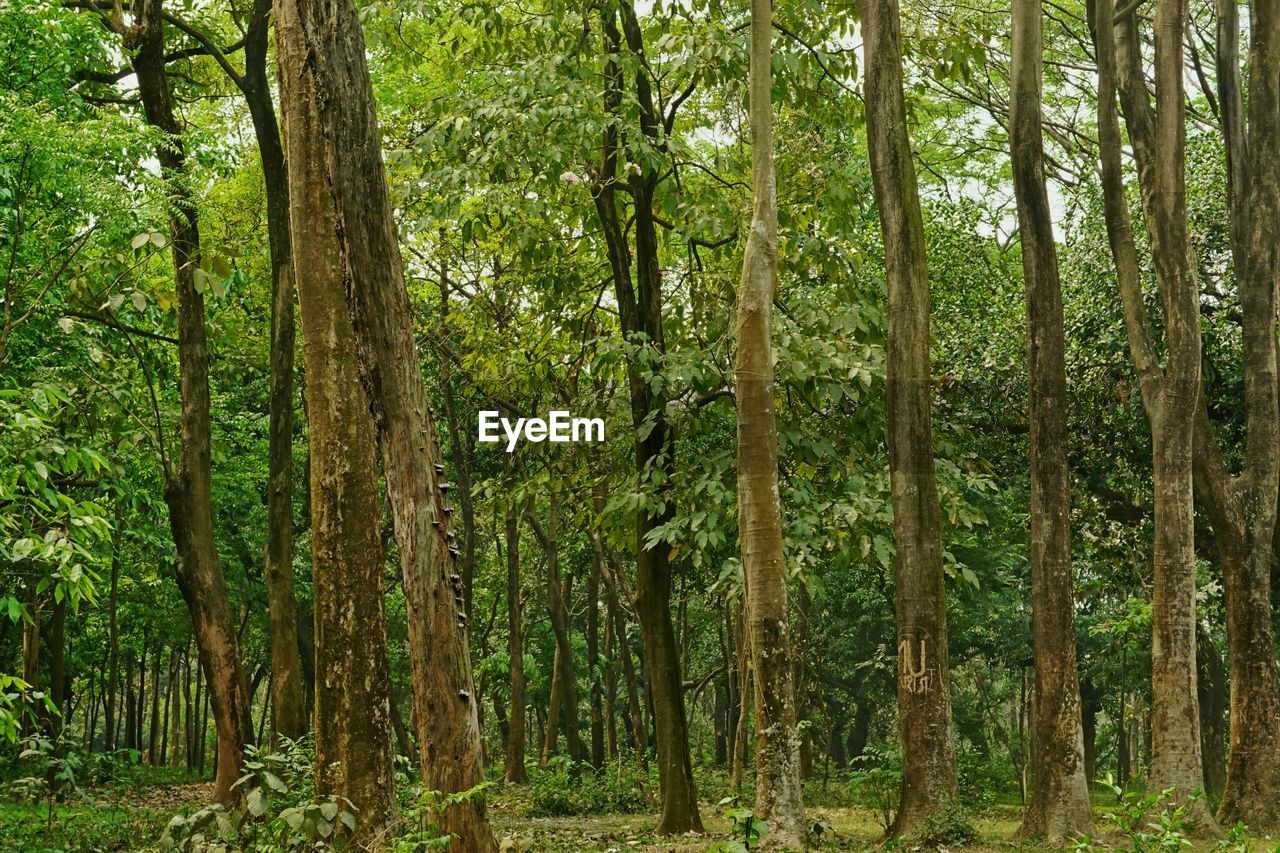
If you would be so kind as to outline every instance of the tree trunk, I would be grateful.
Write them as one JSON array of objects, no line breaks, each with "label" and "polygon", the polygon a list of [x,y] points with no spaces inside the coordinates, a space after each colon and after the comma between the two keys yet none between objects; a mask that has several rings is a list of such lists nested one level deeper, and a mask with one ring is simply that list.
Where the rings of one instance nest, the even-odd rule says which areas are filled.
[{"label": "tree trunk", "polygon": [[116,706],[115,692],[118,681],[119,650],[118,637],[118,584],[121,565],[120,549],[123,524],[122,515],[118,504],[112,532],[112,548],[110,586],[108,602],[108,659],[106,683],[104,689],[104,751],[109,754],[115,750]]},{"label": "tree trunk", "polygon": [[[458,479],[458,496],[462,519],[463,539],[461,554],[461,571],[465,610],[469,622],[472,616],[472,607],[474,582],[476,529],[472,496],[471,456],[469,444],[471,432],[461,427],[458,415],[451,372],[442,369],[441,390],[450,442],[450,460]],[[449,308],[449,288],[447,276],[441,275],[441,295],[442,319],[447,325]],[[451,363],[447,358],[440,361],[443,368]]]},{"label": "tree trunk", "polygon": [[[552,693],[560,698],[559,707],[562,713],[568,753],[576,762],[583,759],[583,751],[580,733],[576,667],[574,665],[570,618],[567,602],[571,578],[562,577],[559,566],[559,540],[558,525],[553,506],[548,515],[546,529],[532,516],[528,520],[545,553],[547,570],[546,587],[547,605],[556,642],[554,673],[557,689]],[[548,734],[543,753],[543,766],[555,748],[556,721],[553,708],[550,714]]]},{"label": "tree trunk", "polygon": [[65,623],[67,600],[66,596],[54,602],[49,625],[49,669],[50,673],[49,694],[57,713],[50,718],[51,730],[55,736],[61,732],[68,715],[68,701],[65,666]]},{"label": "tree trunk", "polygon": [[603,689],[600,655],[600,631],[599,626],[600,604],[600,582],[604,567],[603,548],[596,533],[592,532],[589,537],[592,543],[592,560],[587,587],[586,635],[588,676],[590,685],[590,754],[593,767],[598,770],[603,767],[605,760]]},{"label": "tree trunk", "polygon": [[249,711],[238,641],[231,618],[226,585],[215,546],[211,495],[211,440],[209,370],[203,295],[196,281],[201,259],[196,201],[188,184],[182,129],[174,112],[166,72],[162,0],[139,0],[133,7],[132,27],[118,19],[108,22],[122,37],[136,75],[139,94],[147,122],[167,137],[155,152],[170,191],[170,241],[174,264],[177,302],[181,453],[177,471],[167,470],[164,491],[177,557],[177,583],[190,612],[202,666],[207,673],[222,759],[214,790],[215,801],[229,805],[241,795],[231,787],[239,776],[244,747],[249,738]]},{"label": "tree trunk", "polygon": [[1204,792],[1211,800],[1221,801],[1227,778],[1225,721],[1226,715],[1227,681],[1223,660],[1204,625],[1197,624],[1197,644],[1198,694],[1202,752],[1205,779]]},{"label": "tree trunk", "polygon": [[255,0],[245,40],[245,72],[239,83],[252,119],[264,176],[267,230],[272,276],[272,311],[271,318],[268,487],[268,522],[264,577],[269,609],[274,731],[291,739],[301,738],[308,730],[298,638],[298,611],[293,579],[293,459],[292,455],[294,350],[295,346],[294,287],[287,170],[267,70],[268,34],[272,0]]},{"label": "tree trunk", "polygon": [[[1135,16],[1129,13],[1113,26],[1113,4],[1104,0],[1094,14],[1099,70],[1099,127],[1109,234],[1125,309],[1130,348],[1140,379],[1152,434],[1155,519],[1152,664],[1152,759],[1148,785],[1153,789],[1173,788],[1183,800],[1204,785],[1196,688],[1194,519],[1192,465],[1200,390],[1201,351],[1197,276],[1189,238],[1184,196],[1185,126],[1183,39],[1187,11],[1185,0],[1158,0],[1155,25],[1156,110],[1149,101]],[[1114,102],[1117,81],[1138,169],[1142,203],[1156,276],[1164,307],[1168,358],[1162,375],[1155,360],[1141,303],[1141,287],[1121,175],[1120,137]],[[1187,819],[1200,830],[1214,835],[1219,831],[1202,798],[1193,803]]]},{"label": "tree trunk", "polygon": [[889,454],[896,550],[896,612],[898,631],[898,703],[903,762],[902,793],[891,835],[908,837],[918,832],[925,819],[957,790],[949,685],[949,669],[939,507],[931,430],[931,373],[929,357],[929,294],[923,225],[908,135],[903,90],[898,0],[866,0],[862,17],[865,58],[865,94],[869,152],[883,236],[888,294],[887,377]]},{"label": "tree trunk", "polygon": [[[656,832],[663,835],[702,830],[690,756],[679,656],[670,610],[671,572],[668,547],[649,541],[650,533],[668,522],[676,512],[670,484],[675,462],[675,438],[665,412],[665,394],[655,392],[646,378],[653,367],[651,358],[628,358],[628,379],[635,445],[635,472],[643,481],[652,471],[663,474],[654,500],[636,513],[636,615],[640,625],[653,708],[662,808]],[[654,192],[661,173],[651,167],[619,178],[619,127],[612,122],[605,131],[595,190],[596,208],[605,234],[623,338],[661,360],[665,353],[658,240],[653,211]],[[643,57],[643,35],[633,5],[626,1],[617,9],[603,10],[604,52],[611,58],[621,53],[624,33],[626,48],[636,60],[635,91],[640,106],[642,134],[658,145],[660,120]],[[632,280],[632,259],[616,196],[617,182],[626,181],[634,202],[635,284]],[[605,62],[605,107],[610,116],[621,113],[621,67],[614,58]]]},{"label": "tree trunk", "polygon": [[746,620],[756,681],[756,815],[769,823],[777,843],[802,848],[807,837],[801,783],[795,683],[788,626],[787,591],[779,493],[771,314],[778,276],[778,235],[776,181],[773,167],[772,92],[772,12],[770,0],[751,0],[749,115],[753,171],[753,212],[737,297],[735,387],[737,407],[737,495]]},{"label": "tree trunk", "polygon": [[[33,579],[29,584],[31,593],[27,606],[27,612],[29,619],[23,622],[22,647],[22,679],[30,691],[41,691],[40,652],[42,628],[42,602],[36,590],[36,583]],[[31,717],[23,716],[22,735],[31,734],[35,725]],[[31,704],[27,708],[35,718],[40,716],[40,708],[35,704],[36,700],[28,700]]]},{"label": "tree trunk", "polygon": [[307,16],[315,10],[291,0],[281,0],[276,6],[278,64],[291,205],[290,218],[303,334],[310,451],[311,524],[316,665],[314,730],[316,746],[316,793],[345,796],[358,808],[357,841],[364,844],[379,845],[395,811],[390,691],[383,589],[383,551],[375,519],[380,518],[374,430],[360,376],[358,344],[346,300],[347,274],[339,233],[341,220],[327,167],[326,122],[321,112],[328,87],[318,76],[318,53],[335,50],[332,43],[314,42],[324,31]]},{"label": "tree trunk", "polygon": [[508,650],[510,665],[510,704],[504,780],[507,784],[523,784],[528,782],[525,760],[526,746],[526,721],[525,676],[523,664],[523,639],[522,635],[523,607],[520,578],[520,530],[518,509],[508,507],[505,514],[505,539],[507,570]]},{"label": "tree trunk", "polygon": [[[465,595],[452,538],[442,456],[414,342],[414,324],[387,186],[362,30],[354,0],[322,4],[278,0],[276,20],[293,19],[297,42],[291,65],[282,64],[282,81],[294,75],[306,75],[315,143],[308,149],[332,195],[323,200],[340,240],[330,259],[345,278],[349,310],[359,347],[362,378],[373,411],[402,572],[409,620],[409,646],[417,736],[426,787],[446,795],[470,790],[482,781],[483,757],[469,651]],[[497,850],[482,796],[449,805],[441,828],[454,836],[453,848],[481,853]]]},{"label": "tree trunk", "polygon": [[1017,205],[1027,306],[1031,500],[1030,507],[1034,665],[1033,774],[1032,795],[1018,836],[1055,842],[1092,833],[1092,821],[1085,764],[1074,624],[1075,605],[1071,556],[1070,513],[1070,478],[1067,454],[1067,394],[1062,302],[1051,210],[1045,182],[1042,131],[1042,57],[1043,21],[1041,0],[1013,0],[1010,135],[1013,181]]}]

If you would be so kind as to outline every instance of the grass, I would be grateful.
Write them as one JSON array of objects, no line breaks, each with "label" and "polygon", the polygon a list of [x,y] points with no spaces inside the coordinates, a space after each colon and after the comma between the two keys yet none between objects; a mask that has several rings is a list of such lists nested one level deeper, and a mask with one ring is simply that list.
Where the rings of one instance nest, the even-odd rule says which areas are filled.
[{"label": "grass", "polygon": [[95,851],[129,851],[142,849],[159,838],[170,815],[164,812],[152,809],[68,803],[56,807],[52,824],[47,822],[47,808],[43,805],[16,803],[0,803],[0,850],[33,853],[75,853]]},{"label": "grass", "polygon": [[[137,768],[126,780],[89,792],[87,801],[73,800],[56,806],[53,824],[48,825],[45,805],[0,802],[0,851],[68,851],[154,851],[169,817],[180,811],[189,811],[203,804],[210,791],[210,785],[164,768]],[[502,849],[527,853],[566,853],[584,851],[622,853],[632,850],[654,850],[699,853],[730,837],[730,822],[714,802],[704,802],[701,808],[706,834],[660,839],[651,833],[657,817],[652,813],[532,817],[530,788],[502,790],[499,786],[490,798],[490,814]],[[824,825],[824,836],[815,850],[892,851],[895,845],[885,845],[880,821],[874,811],[850,802],[844,787],[834,782],[824,790],[818,782],[808,786],[809,816]],[[980,840],[962,849],[976,853],[1036,849],[1013,839],[1021,818],[1021,807],[1016,798],[1007,797],[980,810],[973,820]],[[1256,853],[1280,851],[1274,839],[1254,838]],[[1106,825],[1101,815],[1114,806],[1114,798],[1096,798],[1100,829]],[[708,793],[719,793],[714,780],[709,779]],[[1110,839],[1121,849],[1121,838]],[[1208,851],[1209,844],[1195,848]]]}]

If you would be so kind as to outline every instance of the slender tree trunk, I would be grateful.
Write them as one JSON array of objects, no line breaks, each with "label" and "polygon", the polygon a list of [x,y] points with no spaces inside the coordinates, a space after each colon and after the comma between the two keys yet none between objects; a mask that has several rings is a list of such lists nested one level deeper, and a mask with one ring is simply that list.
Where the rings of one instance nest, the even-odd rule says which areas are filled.
[{"label": "slender tree trunk", "polygon": [[732,746],[730,777],[730,786],[733,791],[741,791],[742,787],[744,770],[748,755],[748,735],[751,727],[750,720],[752,701],[752,664],[745,622],[743,603],[740,598],[734,602],[731,617],[733,629],[732,637],[738,662],[736,691],[738,699],[737,720]]},{"label": "slender tree trunk", "polygon": [[931,430],[931,373],[929,357],[929,295],[924,231],[907,128],[903,89],[898,0],[866,0],[862,14],[865,60],[865,93],[869,151],[883,236],[889,302],[887,349],[888,438],[896,549],[896,611],[898,631],[898,708],[904,766],[900,805],[890,834],[898,837],[915,835],[929,815],[957,790],[949,685],[949,667],[940,520]]},{"label": "slender tree trunk", "polygon": [[545,770],[549,765],[550,759],[555,755],[560,723],[562,716],[564,678],[562,674],[563,661],[559,644],[554,647],[551,683],[547,711],[547,721],[542,733],[542,745],[538,768]]},{"label": "slender tree trunk", "polygon": [[374,430],[361,380],[357,340],[346,301],[347,274],[339,232],[341,220],[326,163],[326,121],[321,112],[328,84],[318,78],[317,53],[336,50],[329,40],[337,36],[308,17],[314,10],[291,0],[276,3],[278,69],[283,103],[283,137],[287,152],[291,231],[303,334],[310,451],[311,524],[316,658],[315,716],[317,793],[345,796],[358,808],[357,842],[380,847],[395,811],[390,690],[383,588],[383,551],[375,519],[380,518]]},{"label": "slender tree trunk", "polygon": [[[463,535],[461,554],[461,572],[466,615],[471,620],[474,582],[476,529],[472,496],[471,453],[468,445],[471,432],[461,427],[453,385],[452,376],[445,369],[441,378],[441,390],[450,442],[450,460],[458,479],[458,496],[462,519]],[[441,297],[442,319],[447,326],[450,294],[447,276],[441,275]],[[441,366],[450,365],[449,359],[442,359]]]},{"label": "slender tree trunk", "polygon": [[[416,724],[425,785],[446,795],[469,790],[482,781],[483,754],[468,644],[465,590],[457,570],[459,553],[452,545],[443,461],[414,342],[414,318],[403,276],[403,267],[382,160],[381,144],[360,21],[353,0],[322,4],[277,0],[277,22],[291,18],[296,46],[289,64],[281,63],[281,80],[305,74],[314,142],[306,155],[315,158],[331,196],[322,200],[341,239],[330,259],[346,278],[348,302],[362,364],[361,374],[372,408],[392,513],[409,617],[409,644]],[[497,850],[482,796],[449,805],[441,828],[454,836],[453,848],[481,853]]]},{"label": "slender tree trunk", "polygon": [[1032,795],[1018,835],[1053,842],[1091,834],[1092,822],[1085,765],[1080,693],[1076,656],[1070,524],[1070,479],[1067,454],[1067,392],[1061,291],[1049,200],[1045,182],[1042,131],[1042,57],[1043,21],[1041,0],[1013,0],[1010,133],[1013,180],[1017,204],[1027,306],[1031,492],[1031,558],[1034,662],[1033,778]]},{"label": "slender tree trunk", "polygon": [[528,780],[525,761],[526,745],[526,709],[522,627],[523,607],[520,579],[520,530],[518,509],[508,507],[505,514],[505,540],[507,567],[508,645],[510,667],[510,703],[504,779],[507,784],[525,784]]},{"label": "slender tree trunk", "polygon": [[1216,801],[1220,801],[1225,788],[1227,774],[1226,755],[1226,716],[1227,682],[1224,663],[1206,627],[1202,623],[1197,625],[1197,646],[1198,692],[1202,753],[1204,765],[1205,784],[1204,789],[1206,795]]},{"label": "slender tree trunk", "polygon": [[770,824],[778,844],[803,847],[807,836],[801,784],[795,682],[788,625],[787,593],[779,492],[772,334],[772,306],[778,278],[778,234],[776,182],[773,163],[772,92],[772,12],[770,0],[751,0],[749,115],[753,169],[753,212],[737,297],[735,386],[737,409],[737,444],[738,514],[746,616],[752,661],[756,676],[756,815]]},{"label": "slender tree trunk", "polygon": [[[42,683],[40,665],[40,653],[42,629],[42,602],[36,590],[35,580],[29,583],[31,592],[27,605],[28,620],[23,622],[22,647],[22,679],[31,691],[40,691]],[[25,736],[33,731],[33,724],[31,718],[23,716],[22,732]],[[35,703],[27,709],[35,715],[39,715],[40,709]]]},{"label": "slender tree trunk", "polygon": [[118,681],[119,652],[118,637],[118,584],[121,565],[120,553],[122,529],[122,517],[119,505],[117,506],[112,533],[112,549],[110,587],[108,602],[108,655],[107,676],[104,688],[104,718],[105,722],[104,743],[104,751],[109,754],[115,750],[116,707],[115,694]]},{"label": "slender tree trunk", "polygon": [[603,548],[596,533],[589,534],[592,544],[592,561],[587,584],[587,608],[586,619],[587,663],[590,688],[590,754],[593,767],[598,770],[603,767],[605,759],[605,740],[602,675],[601,671],[599,618],[600,612],[600,581],[604,566]]},{"label": "slender tree trunk", "polygon": [[295,327],[294,306],[295,291],[289,216],[288,175],[267,71],[268,31],[272,0],[255,0],[245,40],[245,72],[238,82],[249,109],[263,170],[272,283],[268,475],[268,522],[264,576],[269,608],[274,731],[294,740],[304,735],[308,729],[298,638],[298,611],[293,579],[293,460],[292,453]]},{"label": "slender tree trunk", "polygon": [[177,553],[177,583],[191,614],[202,665],[208,673],[222,760],[214,791],[215,800],[228,805],[240,796],[231,786],[238,777],[244,746],[249,738],[247,697],[237,638],[231,619],[227,591],[214,539],[211,493],[211,437],[208,357],[203,296],[195,281],[201,258],[196,202],[188,183],[182,129],[175,115],[167,81],[162,0],[140,0],[131,7],[133,23],[128,26],[118,11],[103,22],[121,36],[136,76],[138,91],[147,122],[167,137],[155,152],[170,192],[170,241],[174,263],[177,301],[181,452],[177,471],[166,470],[164,494]]},{"label": "slender tree trunk", "polygon": [[[628,362],[628,380],[635,440],[635,471],[643,479],[654,469],[664,474],[657,499],[636,514],[636,616],[640,625],[653,708],[662,808],[656,832],[663,835],[702,831],[689,747],[678,647],[670,610],[672,571],[667,547],[649,542],[650,533],[673,518],[675,499],[669,488],[675,460],[675,438],[665,412],[665,396],[654,391],[647,378],[652,360],[633,358]],[[604,229],[623,337],[661,359],[665,352],[658,240],[652,205],[660,172],[651,168],[619,178],[619,127],[613,123],[605,130],[595,195],[598,215]],[[643,34],[633,6],[623,1],[618,9],[603,9],[605,68],[605,109],[611,115],[620,113],[622,70],[615,58],[625,46],[634,58],[636,99],[640,105],[642,134],[657,145],[661,120],[655,104],[643,51]],[[617,182],[626,180],[634,203],[635,283],[632,279],[632,259],[616,196]]]},{"label": "slender tree trunk", "polygon": [[58,713],[51,718],[50,723],[52,731],[55,735],[61,732],[69,713],[65,666],[65,623],[67,600],[64,596],[62,599],[53,603],[49,627],[49,665],[50,677],[49,692],[51,700]]}]

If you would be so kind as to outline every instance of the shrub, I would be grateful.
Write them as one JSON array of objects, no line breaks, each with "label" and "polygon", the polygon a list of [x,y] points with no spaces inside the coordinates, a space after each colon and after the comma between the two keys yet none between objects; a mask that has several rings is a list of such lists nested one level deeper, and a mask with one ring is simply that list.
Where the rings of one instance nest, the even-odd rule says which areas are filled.
[{"label": "shrub", "polygon": [[927,847],[936,847],[968,844],[977,840],[978,834],[968,811],[958,798],[948,796],[939,807],[928,814],[923,823],[920,842]]},{"label": "shrub", "polygon": [[613,814],[633,814],[649,811],[654,805],[650,793],[655,787],[651,776],[634,763],[614,762],[597,772],[587,763],[575,763],[566,756],[552,758],[545,770],[537,771],[531,777],[529,815],[537,817],[556,817],[576,815]]}]

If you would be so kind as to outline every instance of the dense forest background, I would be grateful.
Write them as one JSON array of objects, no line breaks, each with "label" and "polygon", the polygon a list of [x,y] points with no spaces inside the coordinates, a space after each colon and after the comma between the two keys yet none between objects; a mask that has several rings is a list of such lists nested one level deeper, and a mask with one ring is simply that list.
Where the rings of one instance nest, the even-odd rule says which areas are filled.
[{"label": "dense forest background", "polygon": [[[0,847],[7,849],[325,849],[347,845],[428,850],[616,849],[629,843],[744,849],[768,842],[861,849],[891,835],[950,845],[1091,836],[1125,849],[1175,849],[1185,839],[1244,850],[1280,825],[1280,696],[1273,639],[1280,418],[1276,406],[1275,297],[1280,190],[1280,9],[1272,0],[1094,2],[930,3],[753,2],[348,0],[0,0]],[[478,411],[543,418],[552,408],[606,420],[605,443],[478,444]]]}]

